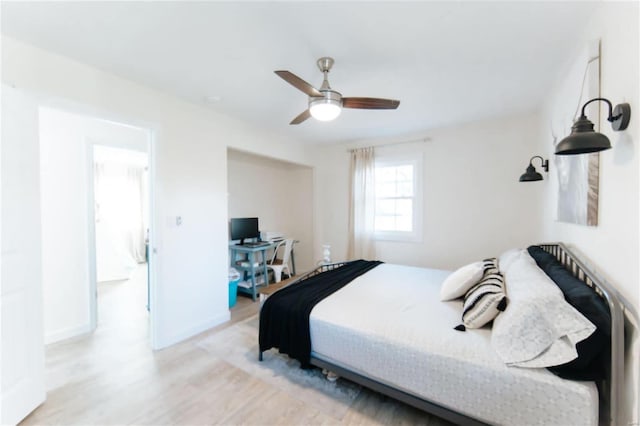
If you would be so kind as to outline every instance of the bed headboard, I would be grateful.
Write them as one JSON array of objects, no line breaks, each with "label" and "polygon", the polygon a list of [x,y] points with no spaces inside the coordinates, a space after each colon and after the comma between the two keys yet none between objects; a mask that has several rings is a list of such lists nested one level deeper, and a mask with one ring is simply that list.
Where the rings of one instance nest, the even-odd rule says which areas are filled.
[{"label": "bed headboard", "polygon": [[620,405],[623,393],[624,375],[624,317],[622,300],[618,292],[603,278],[590,268],[574,254],[563,243],[545,243],[538,246],[555,256],[558,261],[577,278],[594,289],[598,295],[606,301],[609,307],[611,318],[611,358],[609,367],[607,371],[607,377],[601,388],[604,397],[606,413],[601,413],[600,418],[601,422],[609,417],[607,424],[614,425],[619,425]]},{"label": "bed headboard", "polygon": [[320,262],[316,268],[300,277],[296,282],[309,278],[323,272],[332,270],[340,267],[351,262],[352,261],[343,261],[345,262],[326,263]]}]

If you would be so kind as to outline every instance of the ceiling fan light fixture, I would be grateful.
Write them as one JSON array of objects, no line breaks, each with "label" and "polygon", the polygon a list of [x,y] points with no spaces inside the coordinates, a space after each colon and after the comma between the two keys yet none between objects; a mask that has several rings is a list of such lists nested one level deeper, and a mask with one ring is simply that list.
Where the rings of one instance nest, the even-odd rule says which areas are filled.
[{"label": "ceiling fan light fixture", "polygon": [[311,116],[320,121],[331,121],[337,118],[340,114],[342,110],[341,103],[339,99],[326,98],[312,98],[309,103],[309,108]]},{"label": "ceiling fan light fixture", "polygon": [[339,116],[342,111],[342,108],[340,108],[340,103],[335,101],[331,99],[321,99],[317,101],[312,101],[309,107],[309,111],[311,112],[311,116],[317,120],[322,121],[328,121],[335,120]]}]

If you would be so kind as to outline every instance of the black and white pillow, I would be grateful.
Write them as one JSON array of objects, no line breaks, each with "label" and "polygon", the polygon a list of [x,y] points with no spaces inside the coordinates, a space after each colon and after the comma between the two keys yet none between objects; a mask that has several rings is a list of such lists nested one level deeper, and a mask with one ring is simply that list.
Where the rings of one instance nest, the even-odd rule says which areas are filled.
[{"label": "black and white pillow", "polygon": [[484,259],[485,273],[482,279],[474,286],[468,290],[464,297],[462,319],[463,323],[455,328],[464,331],[467,328],[480,328],[494,319],[500,312],[505,310],[507,305],[507,300],[504,283],[504,279],[498,268],[496,259]]},{"label": "black and white pillow", "polygon": [[494,272],[499,272],[498,263],[498,259],[494,257],[493,258],[489,258],[485,259],[482,261],[483,265],[483,274],[486,275],[489,273]]}]

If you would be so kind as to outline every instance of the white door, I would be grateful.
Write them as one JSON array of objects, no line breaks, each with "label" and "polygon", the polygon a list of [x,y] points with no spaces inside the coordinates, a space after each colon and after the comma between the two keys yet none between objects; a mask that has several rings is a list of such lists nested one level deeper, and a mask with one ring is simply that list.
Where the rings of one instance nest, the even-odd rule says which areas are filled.
[{"label": "white door", "polygon": [[19,422],[45,400],[44,373],[44,345],[42,317],[41,251],[39,173],[38,111],[36,102],[21,91],[2,85],[2,123],[0,156],[1,194],[1,284],[0,301],[1,323],[1,353],[0,424],[15,424]]}]

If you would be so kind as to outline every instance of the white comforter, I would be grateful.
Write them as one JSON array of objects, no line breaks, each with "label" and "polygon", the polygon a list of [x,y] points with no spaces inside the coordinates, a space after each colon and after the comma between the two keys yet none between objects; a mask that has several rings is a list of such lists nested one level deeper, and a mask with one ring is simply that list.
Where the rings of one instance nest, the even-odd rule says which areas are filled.
[{"label": "white comforter", "polygon": [[490,345],[490,328],[463,332],[452,329],[460,323],[461,307],[459,301],[439,302],[439,285],[450,272],[387,264],[375,268],[316,305],[309,317],[313,355],[402,390],[488,423],[510,425],[596,425],[598,417],[598,398],[595,383],[564,380],[543,369],[527,369],[506,366],[497,356]]}]

